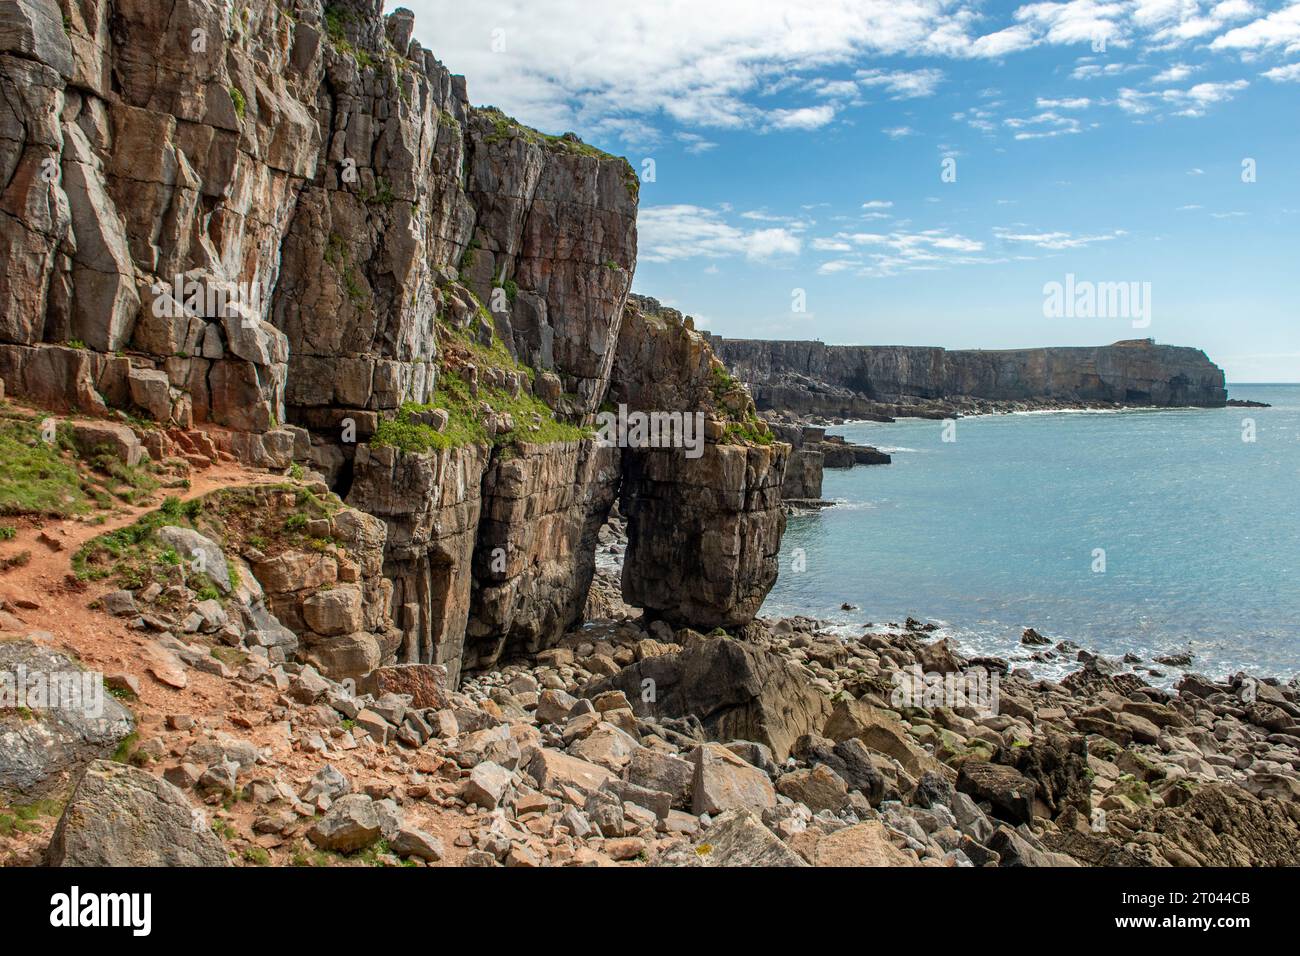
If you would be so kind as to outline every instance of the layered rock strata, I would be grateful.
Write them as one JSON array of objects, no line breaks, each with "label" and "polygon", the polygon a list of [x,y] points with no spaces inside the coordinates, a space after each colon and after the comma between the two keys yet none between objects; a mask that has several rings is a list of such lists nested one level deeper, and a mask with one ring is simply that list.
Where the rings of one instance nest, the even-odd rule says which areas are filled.
[{"label": "layered rock strata", "polygon": [[[390,615],[402,637],[379,647],[381,659],[478,667],[550,644],[581,615],[592,573],[596,533],[620,492],[635,530],[629,596],[682,622],[704,625],[749,620],[775,576],[782,450],[728,427],[753,413],[742,387],[716,389],[733,407],[715,408],[717,364],[701,335],[636,320],[625,335],[625,307],[635,265],[638,182],[629,164],[577,139],[530,130],[494,108],[471,107],[466,87],[415,40],[410,10],[383,15],[381,0],[300,0],[233,11],[215,0],[72,2],[21,0],[7,6],[0,36],[0,250],[8,264],[0,286],[0,377],[12,393],[55,411],[131,412],[177,429],[206,428],[218,448],[260,466],[310,466],[355,507],[384,519],[383,571],[393,583]],[[636,408],[707,414],[714,427],[701,465],[683,465],[679,449],[638,449],[624,456],[587,436],[611,389]],[[654,360],[650,369],[614,366],[619,355]],[[370,646],[353,649],[347,668],[376,656]],[[519,439],[521,423],[555,439]],[[449,365],[447,347],[454,339],[466,352]]]},{"label": "layered rock strata", "polygon": [[881,419],[910,415],[943,417],[954,411],[979,410],[983,403],[1109,404],[1218,407],[1227,401],[1223,372],[1198,349],[1156,344],[1150,339],[1124,341],[1101,347],[1071,347],[1006,350],[947,350],[940,348],[891,346],[829,346],[820,342],[747,340],[709,336],[715,351],[750,388],[760,409],[784,410],[795,415],[840,418]]}]

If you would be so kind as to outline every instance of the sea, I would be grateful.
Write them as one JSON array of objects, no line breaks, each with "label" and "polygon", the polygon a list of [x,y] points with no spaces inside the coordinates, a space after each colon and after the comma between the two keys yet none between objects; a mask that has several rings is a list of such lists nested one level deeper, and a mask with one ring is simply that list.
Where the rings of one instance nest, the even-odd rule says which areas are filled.
[{"label": "sea", "polygon": [[806,615],[831,622],[846,636],[914,618],[934,623],[966,653],[1010,657],[1045,677],[1060,677],[1078,663],[1029,664],[1019,640],[1025,627],[1108,656],[1137,655],[1148,663],[1156,656],[1191,654],[1188,666],[1153,665],[1164,674],[1150,682],[1167,685],[1187,670],[1219,678],[1241,671],[1287,680],[1300,673],[1300,385],[1229,385],[1229,398],[1266,402],[1271,408],[1145,409],[1021,413],[960,418],[953,424],[912,418],[890,423],[848,423],[828,431],[891,453],[893,464],[825,470],[823,493],[835,506],[790,517],[782,544],[779,578],[760,613],[772,617]]}]

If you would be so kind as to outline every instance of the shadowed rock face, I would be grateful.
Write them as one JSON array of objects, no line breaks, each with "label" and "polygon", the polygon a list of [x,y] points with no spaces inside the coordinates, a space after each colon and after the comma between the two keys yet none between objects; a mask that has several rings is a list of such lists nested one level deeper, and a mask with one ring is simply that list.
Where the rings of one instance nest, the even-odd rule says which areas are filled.
[{"label": "shadowed rock face", "polygon": [[780,506],[782,478],[790,449],[787,444],[725,444],[727,426],[742,423],[768,434],[767,424],[758,422],[749,393],[719,376],[724,371],[705,338],[685,316],[639,295],[630,301],[620,335],[610,398],[633,412],[702,410],[707,440],[699,457],[689,457],[684,448],[631,448],[624,450],[621,511],[627,517],[628,541],[622,580],[624,600],[678,626],[727,627],[748,623],[756,613],[777,578],[777,558],[786,518]]},{"label": "shadowed rock face", "polygon": [[786,521],[779,494],[789,446],[780,443],[765,447],[707,444],[702,458],[689,460],[678,450],[639,450],[626,455],[621,511],[627,516],[628,542],[622,577],[624,600],[676,625],[703,628],[739,626],[752,620],[777,578],[779,545]]},{"label": "shadowed rock face", "polygon": [[615,499],[619,480],[619,450],[588,441],[521,446],[519,456],[494,459],[487,475],[474,559],[475,582],[464,657],[466,668],[487,668],[504,656],[533,653],[552,643],[580,618],[594,572],[597,535]]},{"label": "shadowed rock face", "polygon": [[405,637],[396,659],[408,663],[437,663],[447,666],[452,687],[459,677],[472,584],[472,557],[482,503],[482,480],[490,458],[486,446],[473,444],[422,455],[403,454],[392,448],[359,447],[349,504],[383,519],[388,527],[384,574],[393,582],[393,618]]},{"label": "shadowed rock face", "polygon": [[993,351],[891,346],[829,346],[819,342],[744,340],[709,337],[715,351],[750,387],[760,408],[785,409],[796,413],[845,417],[879,415],[881,404],[913,404],[927,400],[980,399],[994,401],[1044,400],[1175,406],[1222,406],[1226,400],[1223,372],[1198,349],[1154,344],[1151,340],[1126,341],[1100,347],[1071,347]]}]

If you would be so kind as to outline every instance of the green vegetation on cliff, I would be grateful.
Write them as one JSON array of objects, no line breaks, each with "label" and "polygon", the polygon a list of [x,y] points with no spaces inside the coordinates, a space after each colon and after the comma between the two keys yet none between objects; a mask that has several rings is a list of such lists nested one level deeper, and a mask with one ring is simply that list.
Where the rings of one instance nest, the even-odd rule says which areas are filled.
[{"label": "green vegetation on cliff", "polygon": [[[518,442],[543,443],[575,441],[590,436],[589,430],[558,421],[553,410],[540,399],[522,390],[516,396],[499,387],[479,385],[477,397],[472,396],[469,383],[457,372],[447,372],[441,377],[432,402],[428,404],[405,403],[395,417],[380,422],[372,441],[373,445],[395,447],[407,452],[425,452],[475,443],[508,446]],[[490,437],[484,423],[483,405],[487,405],[493,414],[510,414],[514,428]],[[440,430],[421,420],[422,414],[435,409],[445,410],[449,420]]]},{"label": "green vegetation on cliff", "polygon": [[544,133],[524,125],[495,106],[487,106],[474,110],[492,124],[494,128],[485,141],[490,144],[507,142],[512,139],[519,138],[536,145],[556,151],[603,160],[613,160],[623,164],[624,184],[633,200],[639,197],[639,179],[633,167],[626,158],[609,153],[582,141],[575,133],[567,132],[559,136]]}]

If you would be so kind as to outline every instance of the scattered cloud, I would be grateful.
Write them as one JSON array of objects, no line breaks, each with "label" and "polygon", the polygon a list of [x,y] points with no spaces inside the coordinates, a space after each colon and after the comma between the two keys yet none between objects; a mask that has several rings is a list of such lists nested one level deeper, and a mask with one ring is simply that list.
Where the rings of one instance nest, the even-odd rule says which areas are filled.
[{"label": "scattered cloud", "polygon": [[1174,63],[1150,78],[1149,82],[1154,85],[1177,83],[1182,82],[1190,77],[1196,68],[1183,63]]},{"label": "scattered cloud", "polygon": [[1146,115],[1157,111],[1162,107],[1174,107],[1174,115],[1192,117],[1204,116],[1210,106],[1231,100],[1234,94],[1249,86],[1249,81],[1241,79],[1232,81],[1199,83],[1187,89],[1172,88],[1161,91],[1142,92],[1131,88],[1123,88],[1118,91],[1116,105],[1125,112],[1135,115]]},{"label": "scattered cloud", "polygon": [[767,114],[770,127],[780,130],[808,130],[817,129],[824,126],[833,120],[836,111],[834,105],[824,104],[813,107],[804,107],[792,109],[776,109]]},{"label": "scattered cloud", "polygon": [[901,139],[909,136],[916,135],[916,131],[912,127],[904,126],[891,127],[882,129],[883,133],[893,139]]},{"label": "scattered cloud", "polygon": [[[885,58],[922,58],[954,63],[976,59],[1005,59],[1036,47],[1084,45],[1090,52],[1076,59],[1069,75],[1078,80],[1114,78],[1134,70],[1151,71],[1151,50],[1236,52],[1244,57],[1300,52],[1300,2],[1269,11],[1257,0],[1045,0],[1002,7],[973,0],[821,0],[816,4],[791,4],[785,0],[715,0],[708,16],[700,16],[693,0],[644,0],[633,18],[618,6],[573,0],[527,3],[517,0],[479,0],[474,18],[464,17],[457,0],[399,0],[416,11],[416,35],[455,71],[467,75],[472,102],[494,104],[547,131],[575,130],[590,138],[650,146],[681,128],[701,137],[682,145],[696,155],[714,148],[708,129],[804,132],[823,128],[876,94],[901,102],[938,95],[949,78],[941,64],[904,68],[878,65]],[[1127,95],[1119,104],[1134,116],[1156,111],[1158,105],[1185,115],[1201,115],[1212,98],[1199,97],[1197,89],[1229,90],[1231,81],[1180,89],[1198,67],[1187,56],[1158,69],[1144,85],[1159,90]],[[989,134],[1001,126],[992,103],[961,115],[972,128]],[[1084,109],[1098,98],[1063,96],[1045,100],[1040,110]],[[1279,83],[1297,79],[1295,66],[1275,66],[1262,75]],[[1143,50],[1131,64],[1113,59],[1116,50]],[[887,134],[901,139],[910,125],[886,126]],[[985,90],[983,100],[1001,96],[997,90]],[[813,102],[789,102],[801,92]]]},{"label": "scattered cloud", "polygon": [[639,257],[645,261],[662,263],[697,258],[721,258],[741,256],[747,259],[768,262],[779,259],[798,257],[802,248],[802,239],[788,225],[749,229],[729,223],[718,210],[687,204],[670,205],[642,207],[638,216],[638,233]]},{"label": "scattered cloud", "polygon": [[1300,82],[1300,62],[1295,63],[1270,69],[1260,74],[1262,76],[1274,82]]},{"label": "scattered cloud", "polygon": [[912,71],[890,71],[873,69],[859,71],[855,74],[860,84],[867,87],[881,87],[896,100],[933,96],[937,87],[944,77],[943,71],[936,69],[923,69]]},{"label": "scattered cloud", "polygon": [[1095,243],[1109,241],[1122,237],[1127,234],[1122,229],[1107,233],[1088,235],[1077,235],[1064,231],[1044,232],[1020,232],[1004,227],[997,227],[993,230],[996,237],[1005,242],[1025,244],[1052,251],[1081,248]]},{"label": "scattered cloud", "polygon": [[1036,101],[1037,108],[1048,110],[1056,109],[1075,110],[1087,108],[1092,102],[1089,98],[1081,97],[1058,99],[1048,99],[1040,97]]},{"label": "scattered cloud", "polygon": [[684,145],[685,152],[696,155],[702,154],[716,148],[718,144],[698,134],[685,131],[678,131],[675,138]]}]

